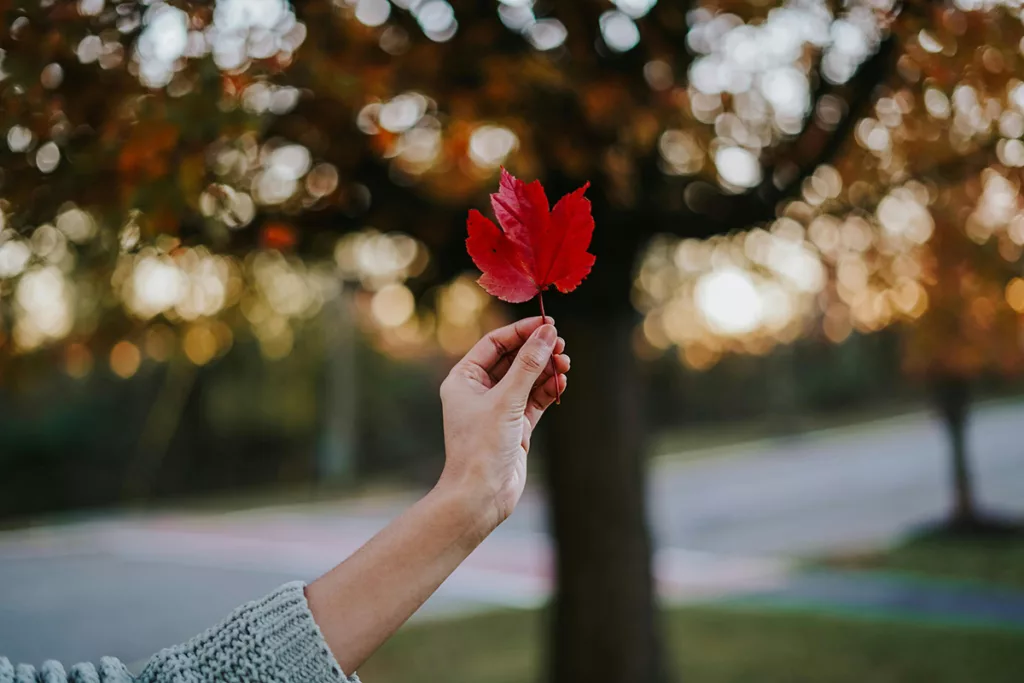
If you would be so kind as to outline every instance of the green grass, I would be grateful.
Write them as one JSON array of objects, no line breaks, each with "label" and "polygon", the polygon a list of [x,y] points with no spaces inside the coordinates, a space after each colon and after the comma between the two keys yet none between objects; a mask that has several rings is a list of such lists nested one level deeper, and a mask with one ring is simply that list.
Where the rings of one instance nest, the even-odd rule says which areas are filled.
[{"label": "green grass", "polygon": [[1015,535],[1008,534],[965,536],[932,535],[913,540],[882,553],[829,558],[825,562],[826,566],[848,569],[865,569],[894,571],[918,574],[936,578],[975,581],[1009,586],[1024,589],[1024,531]]},{"label": "green grass", "polygon": [[[773,613],[701,607],[671,610],[666,617],[666,647],[676,679],[701,683],[950,683],[1019,683],[1024,669],[1024,633],[947,627],[912,623],[847,619],[795,613]],[[543,680],[541,668],[544,613],[534,611],[490,613],[453,621],[411,626],[398,633],[359,671],[362,678],[371,683],[405,683],[436,680],[448,683],[532,683]]]}]

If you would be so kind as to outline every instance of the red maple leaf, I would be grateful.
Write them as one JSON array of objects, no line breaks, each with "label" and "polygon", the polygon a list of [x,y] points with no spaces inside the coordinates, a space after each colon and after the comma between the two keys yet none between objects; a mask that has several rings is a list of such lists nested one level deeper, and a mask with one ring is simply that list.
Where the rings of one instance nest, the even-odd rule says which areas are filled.
[{"label": "red maple leaf", "polygon": [[545,317],[542,292],[553,286],[563,294],[573,291],[589,273],[596,257],[588,252],[594,227],[590,201],[583,196],[590,183],[561,198],[551,210],[541,183],[536,180],[528,184],[514,177],[503,168],[497,193],[491,194],[491,203],[501,229],[475,209],[470,211],[467,223],[467,250],[474,263],[483,273],[477,282],[490,294],[510,303],[522,303],[539,296],[541,313]]},{"label": "red maple leaf", "polygon": [[467,223],[468,232],[467,249],[474,263],[483,273],[478,282],[488,293],[510,303],[526,302],[552,286],[564,294],[573,291],[589,273],[596,259],[587,250],[591,241],[594,225],[589,201],[583,196],[590,183],[561,198],[551,211],[542,184],[536,180],[527,184],[502,169],[499,191],[491,196],[491,205],[502,229],[476,210],[471,210]]}]

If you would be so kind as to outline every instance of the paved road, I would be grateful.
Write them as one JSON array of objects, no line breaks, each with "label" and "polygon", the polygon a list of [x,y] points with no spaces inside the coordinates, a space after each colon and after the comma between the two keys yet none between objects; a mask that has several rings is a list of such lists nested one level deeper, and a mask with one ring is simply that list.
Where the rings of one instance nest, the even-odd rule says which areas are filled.
[{"label": "paved road", "polygon": [[[668,545],[717,552],[798,555],[819,553],[825,550],[877,545],[944,514],[950,505],[947,446],[941,427],[927,415],[876,422],[867,427],[819,433],[780,442],[750,445],[727,457],[691,463],[665,464],[653,478],[651,504],[658,540]],[[991,406],[978,411],[969,427],[968,444],[982,506],[1011,513],[1024,513],[1024,403]]]},{"label": "paved road", "polygon": [[[0,650],[16,660],[38,662],[51,656],[66,661],[93,660],[106,653],[134,662],[162,646],[184,639],[220,618],[234,606],[292,578],[310,579],[359,546],[415,497],[409,495],[306,506],[280,507],[219,514],[170,514],[112,517],[86,523],[0,534]],[[717,457],[688,462],[661,459],[652,469],[650,514],[658,544],[656,571],[662,596],[672,602],[790,589],[789,559],[836,549],[881,545],[942,514],[948,506],[945,449],[940,428],[924,415],[788,440],[749,444]],[[551,583],[550,545],[544,530],[544,507],[537,492],[528,492],[517,513],[460,568],[422,612],[423,618],[502,605],[537,605],[545,599]],[[970,440],[981,500],[992,509],[1024,516],[1024,405],[1002,405],[981,409],[971,427]]]}]

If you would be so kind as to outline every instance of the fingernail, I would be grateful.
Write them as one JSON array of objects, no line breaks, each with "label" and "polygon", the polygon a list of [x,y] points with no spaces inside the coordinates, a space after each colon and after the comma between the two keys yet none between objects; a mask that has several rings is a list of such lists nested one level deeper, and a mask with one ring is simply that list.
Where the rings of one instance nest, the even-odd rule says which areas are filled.
[{"label": "fingernail", "polygon": [[542,325],[535,333],[536,337],[547,345],[553,346],[557,336],[555,328],[551,325]]}]

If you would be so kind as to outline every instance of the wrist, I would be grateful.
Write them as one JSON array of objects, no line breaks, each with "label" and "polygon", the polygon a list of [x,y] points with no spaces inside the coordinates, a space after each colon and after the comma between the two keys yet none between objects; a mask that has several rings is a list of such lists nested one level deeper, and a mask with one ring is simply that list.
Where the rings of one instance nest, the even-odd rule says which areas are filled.
[{"label": "wrist", "polygon": [[444,473],[430,494],[445,508],[446,514],[461,531],[464,541],[475,549],[501,522],[495,502],[495,495],[477,484],[459,480]]}]

